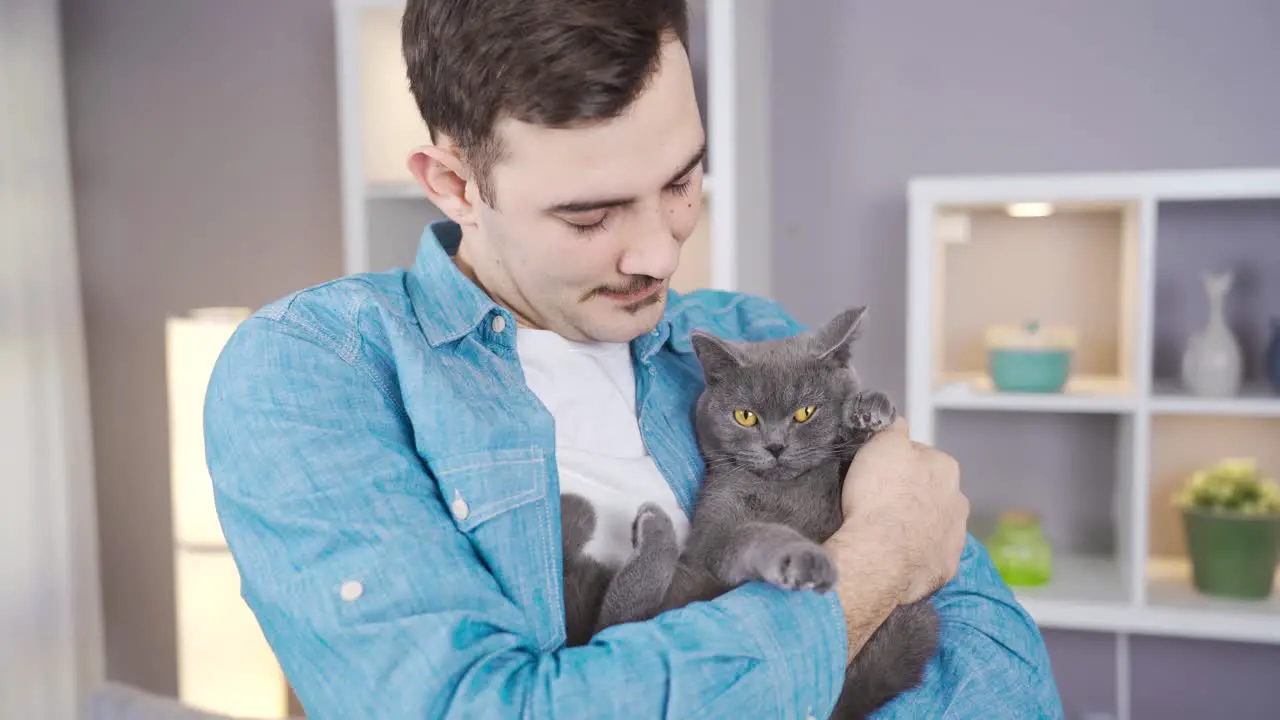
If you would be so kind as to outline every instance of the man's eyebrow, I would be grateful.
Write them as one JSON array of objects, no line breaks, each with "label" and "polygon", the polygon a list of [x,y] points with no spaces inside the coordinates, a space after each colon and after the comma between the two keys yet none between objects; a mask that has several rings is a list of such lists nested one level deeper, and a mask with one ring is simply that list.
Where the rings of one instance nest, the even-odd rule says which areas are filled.
[{"label": "man's eyebrow", "polygon": [[667,185],[673,185],[679,182],[682,178],[688,174],[704,160],[706,155],[706,146],[704,142],[698,149],[684,166],[670,178]]},{"label": "man's eyebrow", "polygon": [[[571,201],[554,205],[546,209],[548,213],[565,213],[570,214],[588,212],[595,210],[626,206],[635,202],[635,197],[614,197],[585,200]],[[672,175],[667,185],[672,185],[677,183],[688,174],[704,160],[706,155],[706,147],[704,143],[693,155],[690,159],[679,171]]]}]

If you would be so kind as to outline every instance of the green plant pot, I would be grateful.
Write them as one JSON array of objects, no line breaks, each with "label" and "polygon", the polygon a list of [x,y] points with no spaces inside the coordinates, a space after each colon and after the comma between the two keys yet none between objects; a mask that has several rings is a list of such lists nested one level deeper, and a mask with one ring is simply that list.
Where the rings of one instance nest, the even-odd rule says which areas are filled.
[{"label": "green plant pot", "polygon": [[1185,534],[1192,563],[1194,586],[1205,594],[1245,599],[1266,599],[1273,593],[1275,571],[1280,560],[1280,516],[1258,516],[1185,509],[1182,514]]}]

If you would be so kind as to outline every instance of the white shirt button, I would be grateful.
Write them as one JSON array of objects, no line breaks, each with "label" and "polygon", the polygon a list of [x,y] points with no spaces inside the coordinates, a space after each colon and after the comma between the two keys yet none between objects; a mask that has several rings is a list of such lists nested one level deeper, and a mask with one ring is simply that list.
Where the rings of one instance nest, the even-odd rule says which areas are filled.
[{"label": "white shirt button", "polygon": [[502,315],[498,315],[493,318],[491,325],[493,332],[500,334],[505,330],[506,324],[506,319]]},{"label": "white shirt button", "polygon": [[341,585],[340,592],[340,596],[344,601],[353,602],[362,596],[364,587],[361,582],[354,580],[348,580]]},{"label": "white shirt button", "polygon": [[455,517],[459,520],[465,520],[469,514],[469,507],[463,498],[459,495],[456,495],[451,504],[451,509]]}]

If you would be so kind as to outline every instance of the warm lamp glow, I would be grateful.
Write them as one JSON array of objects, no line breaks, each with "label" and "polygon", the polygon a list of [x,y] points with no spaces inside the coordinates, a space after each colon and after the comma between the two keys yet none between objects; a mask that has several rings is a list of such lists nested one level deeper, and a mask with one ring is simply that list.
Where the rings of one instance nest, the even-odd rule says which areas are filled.
[{"label": "warm lamp glow", "polygon": [[1006,212],[1010,217],[1023,218],[1045,217],[1053,214],[1055,210],[1052,204],[1045,202],[1023,202],[1010,204],[1006,206]]},{"label": "warm lamp glow", "polygon": [[207,308],[167,320],[166,341],[171,477],[177,614],[179,697],[183,702],[206,711],[239,717],[284,718],[288,713],[288,685],[254,617],[240,595],[240,579],[218,523],[204,452],[203,411],[206,390],[216,359],[237,326],[250,314],[248,308]]}]

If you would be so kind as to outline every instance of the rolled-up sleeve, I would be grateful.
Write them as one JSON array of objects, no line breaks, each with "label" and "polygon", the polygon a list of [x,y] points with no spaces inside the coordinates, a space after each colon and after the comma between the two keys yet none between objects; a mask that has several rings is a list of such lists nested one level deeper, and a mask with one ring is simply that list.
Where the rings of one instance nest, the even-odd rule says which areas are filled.
[{"label": "rolled-up sleeve", "polygon": [[416,452],[412,427],[393,384],[312,327],[256,316],[241,326],[220,356],[205,401],[206,451],[222,527],[242,577],[242,591],[310,718],[577,718],[826,717],[840,689],[846,654],[844,622],[834,595],[783,591],[757,583],[645,622],[608,628],[585,647],[540,650],[523,612],[503,591],[451,517],[435,480]]}]

